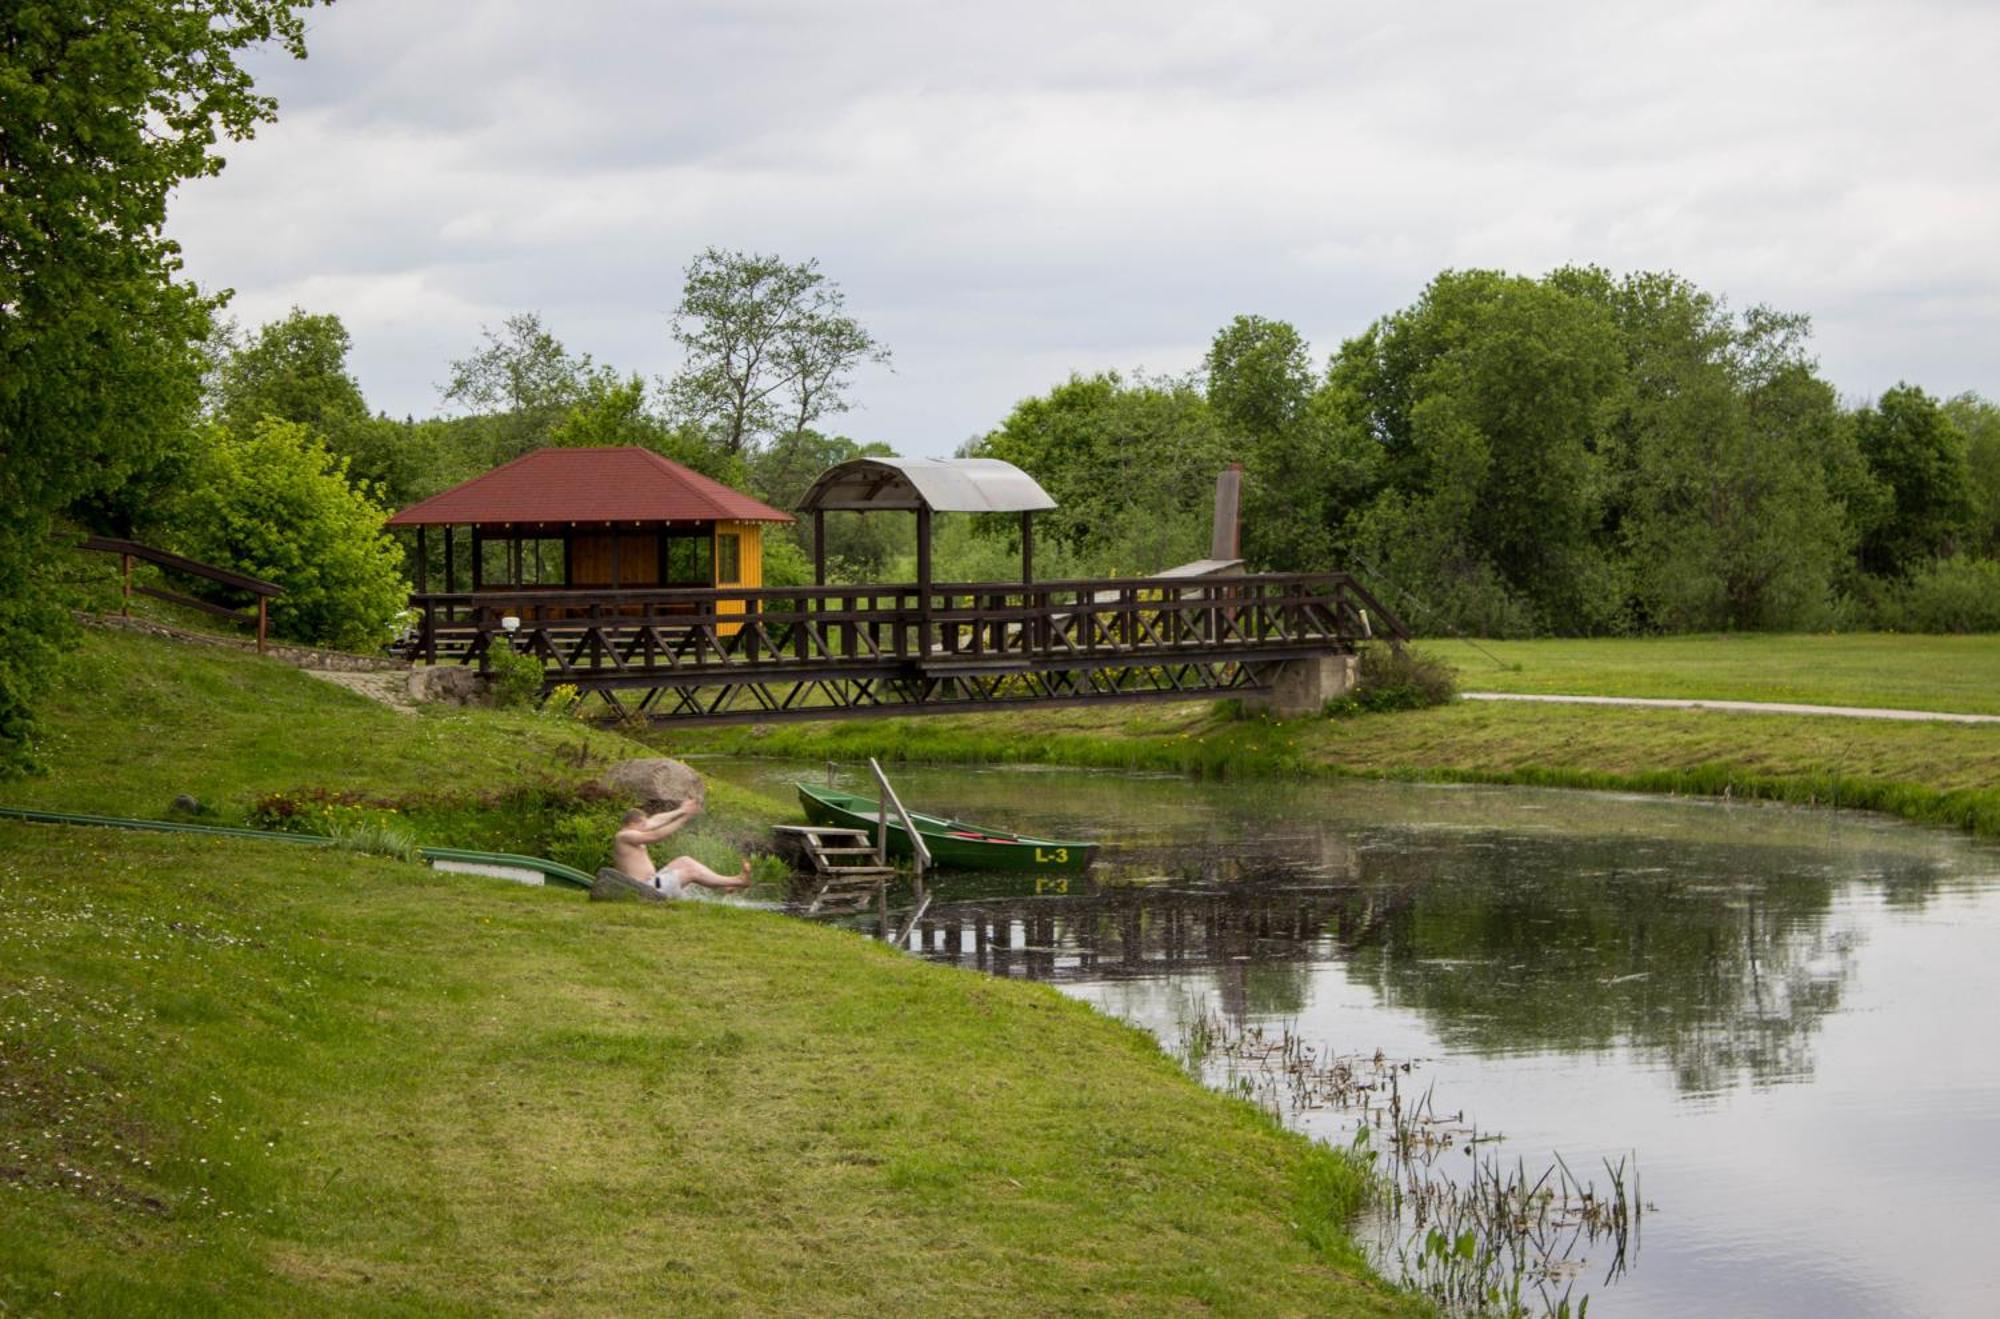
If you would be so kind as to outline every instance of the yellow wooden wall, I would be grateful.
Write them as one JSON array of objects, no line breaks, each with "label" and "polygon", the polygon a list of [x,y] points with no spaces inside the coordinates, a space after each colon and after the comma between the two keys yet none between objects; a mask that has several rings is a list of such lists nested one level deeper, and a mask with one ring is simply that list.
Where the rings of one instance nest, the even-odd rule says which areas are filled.
[{"label": "yellow wooden wall", "polygon": [[[761,551],[762,523],[718,522],[715,527],[715,543],[712,547],[712,562],[715,566],[718,587],[741,586],[754,588],[763,585]],[[725,582],[721,580],[722,566],[721,538],[729,535],[737,536],[739,551],[738,580]],[[745,608],[743,600],[718,599],[717,614],[742,614]],[[738,624],[721,624],[717,630],[723,635],[732,635],[741,628]]]}]

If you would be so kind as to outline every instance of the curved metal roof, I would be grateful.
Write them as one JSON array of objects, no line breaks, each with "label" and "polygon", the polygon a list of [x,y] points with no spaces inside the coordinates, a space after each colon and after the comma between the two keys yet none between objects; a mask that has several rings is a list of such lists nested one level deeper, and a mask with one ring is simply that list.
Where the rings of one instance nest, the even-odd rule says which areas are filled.
[{"label": "curved metal roof", "polygon": [[925,506],[936,512],[1018,512],[1054,509],[1058,504],[1027,473],[1002,459],[890,458],[856,458],[823,471],[799,504],[799,511],[913,511]]}]

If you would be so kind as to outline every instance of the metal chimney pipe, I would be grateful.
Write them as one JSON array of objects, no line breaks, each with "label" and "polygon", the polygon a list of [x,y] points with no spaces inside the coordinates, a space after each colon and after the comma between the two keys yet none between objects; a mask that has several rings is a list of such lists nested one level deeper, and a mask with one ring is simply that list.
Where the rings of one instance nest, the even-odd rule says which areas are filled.
[{"label": "metal chimney pipe", "polygon": [[1242,463],[1234,462],[1218,475],[1212,524],[1212,539],[1210,557],[1217,560],[1232,560],[1240,558],[1240,510],[1242,475]]}]

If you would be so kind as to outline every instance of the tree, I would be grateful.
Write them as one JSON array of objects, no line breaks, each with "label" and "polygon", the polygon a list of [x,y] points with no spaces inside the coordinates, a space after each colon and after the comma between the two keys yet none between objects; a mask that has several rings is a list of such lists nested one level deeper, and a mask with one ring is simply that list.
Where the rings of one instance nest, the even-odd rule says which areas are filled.
[{"label": "tree", "polygon": [[267,324],[245,343],[227,335],[206,388],[209,412],[234,434],[246,435],[266,417],[301,423],[333,453],[347,459],[351,478],[372,484],[389,504],[395,507],[418,499],[429,485],[434,456],[415,440],[414,428],[371,414],[358,383],[346,366],[352,339],[337,315],[308,313],[295,305],[285,317]]},{"label": "tree", "polygon": [[773,255],[727,252],[711,246],[687,266],[682,299],[673,319],[673,336],[687,357],[683,371],[668,384],[669,397],[679,414],[712,430],[721,449],[733,455],[755,448],[760,438],[805,430],[821,418],[848,410],[847,391],[853,370],[864,361],[887,363],[891,354],[845,311],[844,294],[820,272],[814,259],[794,266]]},{"label": "tree", "polygon": [[486,346],[451,364],[451,379],[442,391],[445,401],[467,408],[486,422],[477,430],[483,435],[488,465],[507,461],[547,444],[553,428],[585,397],[596,369],[589,354],[573,355],[543,324],[537,312],[509,315],[499,331],[482,327]]},{"label": "tree", "polygon": [[1973,489],[1974,513],[1971,548],[1988,558],[2000,558],[2000,406],[1974,393],[1966,393],[1954,398],[1944,405],[1946,415],[1967,439],[1968,469]]},{"label": "tree", "polygon": [[271,623],[276,633],[302,642],[367,650],[387,640],[406,602],[408,586],[402,575],[403,552],[384,528],[387,511],[369,493],[350,484],[346,460],[331,453],[304,425],[266,417],[243,434],[217,429],[175,507],[176,547],[193,557],[226,564],[283,586],[286,592],[270,602]]},{"label": "tree", "polygon": [[1855,415],[1856,438],[1871,472],[1887,493],[1887,505],[1881,517],[1863,532],[1859,555],[1864,569],[1879,576],[1902,578],[1932,558],[1956,553],[1961,539],[1973,528],[1973,488],[1965,438],[1934,399],[1919,388],[1902,383],[1884,393],[1876,406],[1859,409]]},{"label": "tree", "polygon": [[646,381],[637,374],[622,377],[608,366],[594,370],[583,383],[581,393],[564,417],[548,432],[547,443],[557,447],[632,445],[642,446],[731,486],[742,486],[746,477],[744,461],[709,444],[700,429],[689,424],[671,425],[648,407]]},{"label": "tree", "polygon": [[[1069,552],[1082,570],[1132,575],[1159,571],[1207,554],[1212,493],[1217,472],[1227,461],[1229,443],[1201,390],[1187,378],[1139,378],[1129,382],[1115,372],[1088,377],[1074,376],[1042,397],[1021,401],[998,430],[967,446],[968,455],[1003,459],[1034,475],[1057,502],[1057,509],[1037,515],[1037,538]],[[1017,519],[1006,519],[995,528],[997,535],[1018,535]]]},{"label": "tree", "polygon": [[67,621],[64,609],[42,588],[52,516],[81,499],[107,494],[150,464],[189,423],[200,385],[203,346],[217,301],[180,278],[178,250],[162,233],[168,198],[180,183],[220,171],[219,139],[244,139],[275,116],[275,101],[257,94],[239,53],[268,40],[303,58],[302,0],[14,0],[0,11],[0,769],[24,763],[30,727],[27,711]]},{"label": "tree", "polygon": [[1291,324],[1251,315],[1238,316],[1214,337],[1205,360],[1207,399],[1226,428],[1249,439],[1261,441],[1276,437],[1301,420],[1314,387],[1308,345]]}]

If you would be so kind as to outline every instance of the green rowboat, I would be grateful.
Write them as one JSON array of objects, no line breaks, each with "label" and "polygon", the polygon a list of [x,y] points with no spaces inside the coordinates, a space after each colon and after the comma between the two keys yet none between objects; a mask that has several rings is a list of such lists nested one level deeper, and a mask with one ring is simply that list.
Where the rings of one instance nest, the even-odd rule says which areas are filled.
[{"label": "green rowboat", "polygon": [[[908,816],[924,839],[936,868],[1037,873],[1081,873],[1091,865],[1099,848],[1096,843],[1035,838],[910,811]],[[875,799],[800,783],[796,787],[807,818],[815,825],[859,829],[875,837],[880,807]],[[887,844],[890,855],[907,859],[913,852],[901,819],[892,811],[888,822]]]}]

